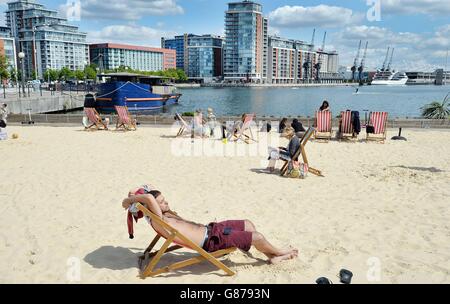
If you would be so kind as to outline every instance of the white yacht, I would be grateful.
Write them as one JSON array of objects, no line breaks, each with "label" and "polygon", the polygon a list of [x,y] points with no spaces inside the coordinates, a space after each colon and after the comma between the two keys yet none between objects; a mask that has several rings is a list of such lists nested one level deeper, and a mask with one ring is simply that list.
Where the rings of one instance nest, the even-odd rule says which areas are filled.
[{"label": "white yacht", "polygon": [[407,81],[408,81],[408,77],[405,72],[395,72],[388,70],[384,71],[378,71],[375,75],[373,79],[371,84],[374,85],[406,85]]}]

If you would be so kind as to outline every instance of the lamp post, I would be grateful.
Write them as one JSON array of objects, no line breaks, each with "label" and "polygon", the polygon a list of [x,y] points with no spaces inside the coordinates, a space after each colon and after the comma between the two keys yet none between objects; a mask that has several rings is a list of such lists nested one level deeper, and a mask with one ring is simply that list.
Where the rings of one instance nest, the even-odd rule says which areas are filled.
[{"label": "lamp post", "polygon": [[46,69],[48,76],[48,89],[50,92],[50,70],[51,66],[49,64],[48,66],[47,64]]},{"label": "lamp post", "polygon": [[38,78],[37,64],[37,58],[36,41],[36,37],[35,33],[36,29],[36,26],[34,26],[32,31],[33,33],[33,56],[34,62],[35,80],[39,79]]},{"label": "lamp post", "polygon": [[18,55],[18,56],[21,61],[22,73],[21,77],[22,83],[23,94],[25,97],[25,80],[24,82],[25,75],[25,71],[24,62],[25,54],[24,52],[20,52]]}]

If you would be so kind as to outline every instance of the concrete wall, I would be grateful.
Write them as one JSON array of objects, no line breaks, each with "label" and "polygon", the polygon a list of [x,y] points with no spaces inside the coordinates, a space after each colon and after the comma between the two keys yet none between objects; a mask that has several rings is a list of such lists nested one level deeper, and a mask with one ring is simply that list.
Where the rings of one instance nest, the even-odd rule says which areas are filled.
[{"label": "concrete wall", "polygon": [[39,113],[44,113],[67,110],[79,108],[82,108],[84,104],[84,97],[81,95],[74,96],[66,95],[59,95],[57,96],[51,96],[31,98],[27,98],[12,100],[5,100],[4,102],[8,105],[9,113],[14,114],[28,114],[30,108],[32,114]]},{"label": "concrete wall", "polygon": [[[450,129],[450,120],[404,119],[392,119],[388,121],[388,128],[422,128],[426,129],[430,128],[435,129]],[[35,123],[35,124],[64,125],[69,124],[82,126],[83,114],[35,114],[30,116]],[[142,125],[171,125],[175,123],[174,116],[169,114],[167,115],[155,115],[137,116],[137,121]],[[272,122],[272,128],[276,129],[281,118],[269,116],[262,116],[255,119],[258,124],[264,121],[268,121]],[[28,115],[10,115],[8,118],[8,123],[14,124],[18,124],[29,120]],[[314,117],[298,117],[305,127],[312,126],[314,122]],[[218,121],[235,121],[240,120],[240,117],[236,116],[228,116],[218,118]],[[109,118],[111,126],[115,125],[117,119],[116,115],[111,114],[109,115],[100,115],[104,118]],[[333,118],[333,130],[337,130],[339,122],[339,119]],[[184,117],[187,122],[191,121],[191,117]],[[289,117],[289,122],[296,117]],[[364,118],[362,118],[360,123],[364,124]]]}]

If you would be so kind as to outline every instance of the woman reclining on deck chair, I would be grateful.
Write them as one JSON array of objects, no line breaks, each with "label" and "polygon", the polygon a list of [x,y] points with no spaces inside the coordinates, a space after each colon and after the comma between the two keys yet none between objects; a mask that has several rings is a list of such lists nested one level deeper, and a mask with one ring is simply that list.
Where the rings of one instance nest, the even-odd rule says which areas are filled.
[{"label": "woman reclining on deck chair", "polygon": [[[298,250],[293,248],[279,249],[270,244],[261,233],[257,232],[253,223],[248,220],[214,222],[207,225],[198,224],[182,218],[170,210],[169,205],[164,196],[158,191],[154,190],[146,194],[137,195],[131,196],[123,200],[122,205],[125,210],[129,210],[136,202],[142,205],[175,229],[190,239],[207,252],[213,252],[224,249],[236,247],[246,252],[253,246],[268,257],[269,263],[274,264],[278,263],[284,260],[292,259],[298,257]],[[153,223],[149,217],[147,219],[152,227],[165,238],[167,237],[164,233],[165,229],[156,223]],[[183,245],[182,241],[176,240],[178,244]],[[142,188],[137,192],[142,193]]]}]

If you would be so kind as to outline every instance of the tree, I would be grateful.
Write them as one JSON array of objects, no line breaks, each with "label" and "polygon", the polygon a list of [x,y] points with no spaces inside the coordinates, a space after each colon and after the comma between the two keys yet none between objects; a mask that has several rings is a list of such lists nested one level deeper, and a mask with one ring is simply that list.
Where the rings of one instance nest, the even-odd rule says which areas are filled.
[{"label": "tree", "polygon": [[92,66],[92,63],[91,65],[86,67],[84,71],[84,73],[87,79],[91,79],[92,80],[96,79],[97,75],[96,68]]},{"label": "tree", "polygon": [[449,95],[447,95],[444,99],[442,103],[437,101],[431,102],[433,103],[428,104],[421,108],[423,117],[429,119],[446,119],[450,117],[450,104],[447,99]]},{"label": "tree", "polygon": [[58,78],[60,79],[69,80],[74,78],[75,76],[74,72],[67,68],[68,67],[63,67],[59,72]]},{"label": "tree", "polygon": [[37,74],[35,70],[33,70],[32,73],[31,78],[34,79],[32,80],[37,79]]},{"label": "tree", "polygon": [[188,80],[188,78],[184,70],[180,69],[175,70],[177,71],[178,80],[184,82]]},{"label": "tree", "polygon": [[6,57],[6,56],[0,54],[0,76],[1,80],[4,80],[9,79],[9,73],[8,68],[9,70],[8,61]]},{"label": "tree", "polygon": [[74,74],[78,81],[79,80],[83,80],[85,78],[85,74],[84,71],[80,70],[78,70],[74,72]]}]

